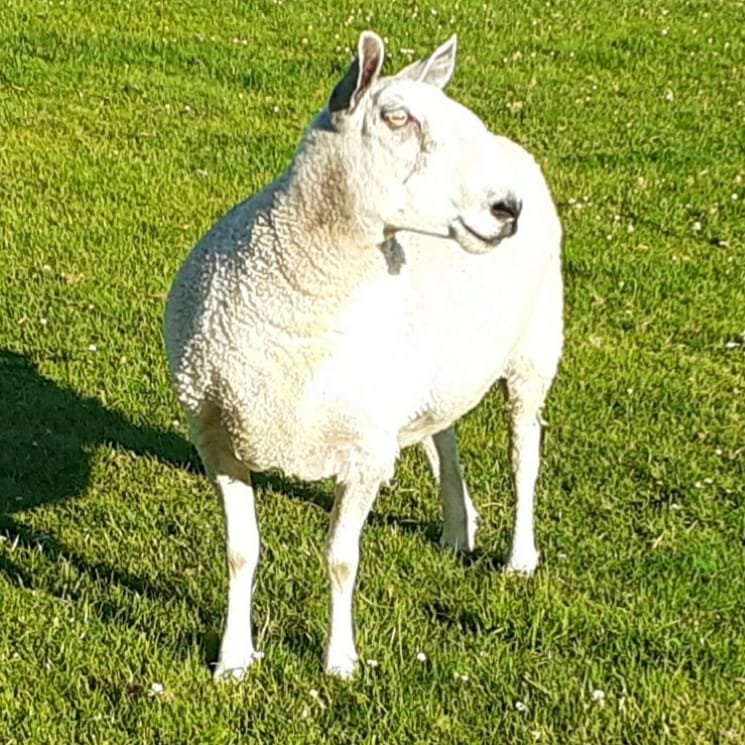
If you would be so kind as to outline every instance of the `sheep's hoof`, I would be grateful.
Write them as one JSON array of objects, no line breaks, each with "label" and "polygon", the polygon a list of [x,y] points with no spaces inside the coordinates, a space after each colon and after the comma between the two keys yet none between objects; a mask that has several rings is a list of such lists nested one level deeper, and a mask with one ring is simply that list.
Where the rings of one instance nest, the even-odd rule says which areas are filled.
[{"label": "sheep's hoof", "polygon": [[511,555],[504,569],[505,573],[518,576],[529,577],[533,575],[537,567],[539,558],[538,552],[533,552],[526,553],[519,555]]},{"label": "sheep's hoof", "polygon": [[335,661],[327,660],[325,668],[325,673],[332,677],[343,680],[351,680],[354,676],[357,664],[357,656],[352,657],[346,656]]},{"label": "sheep's hoof", "polygon": [[249,667],[259,660],[265,655],[261,652],[252,651],[245,660],[238,664],[234,664],[220,660],[215,666],[213,673],[213,680],[216,682],[240,682],[244,677]]}]

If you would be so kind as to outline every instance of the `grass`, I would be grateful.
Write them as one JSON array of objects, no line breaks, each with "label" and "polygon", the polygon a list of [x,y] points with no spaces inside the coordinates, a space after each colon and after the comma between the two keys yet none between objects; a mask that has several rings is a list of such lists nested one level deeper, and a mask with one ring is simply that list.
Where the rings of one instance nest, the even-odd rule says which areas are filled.
[{"label": "grass", "polygon": [[[742,0],[532,1],[514,4],[381,2],[371,11],[350,2],[162,3],[9,0],[0,14],[0,743],[306,742],[375,743],[745,743],[745,404],[745,198]],[[500,397],[491,395],[458,426],[464,463],[484,523],[473,561],[441,553],[435,543],[439,518],[435,492],[418,453],[403,454],[394,486],[381,495],[365,532],[357,608],[360,653],[373,660],[350,685],[321,676],[327,594],[321,551],[330,495],[328,484],[303,486],[275,476],[262,480],[263,555],[256,597],[256,626],[265,659],[241,686],[212,686],[207,664],[215,659],[226,595],[220,512],[186,439],[167,380],[160,330],[164,296],[183,256],[215,218],[284,169],[307,121],[325,102],[366,26],[390,38],[389,70],[427,52],[457,30],[460,37],[459,69],[449,91],[491,125],[532,148],[544,166],[564,219],[568,341],[561,372],[550,399],[537,517],[543,566],[530,582],[502,576],[498,568],[509,544],[512,502]]]}]

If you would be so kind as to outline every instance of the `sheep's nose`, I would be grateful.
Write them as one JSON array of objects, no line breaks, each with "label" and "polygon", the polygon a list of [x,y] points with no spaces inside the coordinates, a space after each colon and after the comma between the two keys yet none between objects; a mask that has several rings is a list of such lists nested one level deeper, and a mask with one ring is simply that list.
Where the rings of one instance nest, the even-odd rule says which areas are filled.
[{"label": "sheep's nose", "polygon": [[522,207],[521,201],[511,196],[499,200],[493,203],[490,208],[491,213],[495,218],[503,223],[502,233],[502,237],[508,237],[513,235],[517,232],[518,220]]},{"label": "sheep's nose", "polygon": [[520,201],[513,197],[508,197],[495,202],[491,206],[491,213],[496,218],[505,221],[516,221],[520,214],[522,206]]}]

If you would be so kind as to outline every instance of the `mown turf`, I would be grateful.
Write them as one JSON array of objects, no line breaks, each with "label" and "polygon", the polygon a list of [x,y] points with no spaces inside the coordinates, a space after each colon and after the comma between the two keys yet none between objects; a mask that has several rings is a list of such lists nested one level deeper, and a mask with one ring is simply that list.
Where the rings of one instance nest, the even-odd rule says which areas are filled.
[{"label": "mown turf", "polygon": [[[9,2],[0,14],[0,743],[306,742],[373,743],[745,743],[745,406],[745,185],[745,2],[681,0],[423,4],[385,0],[372,9],[346,2]],[[502,576],[498,568],[509,544],[512,498],[499,395],[492,395],[458,427],[471,492],[484,518],[478,553],[467,561],[439,551],[437,498],[420,455],[404,453],[394,486],[381,495],[364,536],[357,616],[364,667],[351,685],[321,676],[327,594],[321,551],[330,497],[329,485],[299,485],[275,475],[262,480],[263,555],[256,596],[257,638],[267,657],[240,686],[214,686],[207,667],[215,658],[226,598],[220,510],[196,464],[167,381],[160,327],[165,293],[183,256],[217,216],[283,170],[306,124],[343,73],[361,30],[370,26],[389,39],[389,71],[425,53],[456,31],[460,38],[459,68],[449,91],[498,130],[529,146],[542,162],[560,207],[566,235],[567,341],[563,367],[550,399],[537,515],[543,566],[530,582]]]}]

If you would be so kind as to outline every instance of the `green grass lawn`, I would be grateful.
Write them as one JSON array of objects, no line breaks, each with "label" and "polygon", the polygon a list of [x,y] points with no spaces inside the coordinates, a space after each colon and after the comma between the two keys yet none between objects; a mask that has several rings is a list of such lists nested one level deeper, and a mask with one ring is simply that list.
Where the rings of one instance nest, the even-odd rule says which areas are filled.
[{"label": "green grass lawn", "polygon": [[[0,743],[662,743],[745,743],[745,4],[740,0],[529,0],[519,3],[382,1],[372,11],[351,2],[106,2],[5,0],[0,18]],[[495,393],[458,425],[464,468],[483,521],[476,558],[465,560],[437,549],[440,507],[420,453],[404,452],[393,485],[382,493],[365,531],[356,613],[363,669],[352,684],[322,676],[328,597],[322,551],[331,487],[296,484],[275,475],[260,480],[263,547],[255,604],[258,643],[267,656],[240,685],[212,685],[208,666],[216,657],[226,599],[221,512],[189,445],[168,381],[160,328],[165,294],[184,255],[215,219],[284,169],[306,125],[346,68],[361,30],[370,26],[389,41],[388,71],[424,54],[458,31],[459,66],[449,91],[491,125],[532,149],[544,166],[564,222],[567,340],[562,368],[550,398],[537,514],[542,566],[530,581],[505,576],[498,570],[509,544],[513,508],[501,398]]]}]

